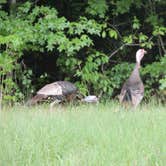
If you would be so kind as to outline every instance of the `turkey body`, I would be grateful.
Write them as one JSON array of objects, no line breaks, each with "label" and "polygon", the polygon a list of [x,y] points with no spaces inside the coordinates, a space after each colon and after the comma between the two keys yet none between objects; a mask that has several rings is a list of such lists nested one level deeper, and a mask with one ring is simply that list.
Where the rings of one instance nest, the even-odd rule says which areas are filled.
[{"label": "turkey body", "polygon": [[49,84],[46,85],[38,91],[37,90],[37,94],[30,100],[29,104],[32,105],[37,104],[39,102],[44,101],[48,101],[48,100],[55,103],[66,101],[70,101],[73,100],[77,93],[77,89],[75,85],[73,83],[66,81],[59,81]]},{"label": "turkey body", "polygon": [[139,74],[139,67],[140,66],[136,65],[130,77],[129,78],[124,84],[121,91],[120,96],[120,102],[123,103],[130,103],[135,107],[140,103],[143,98],[144,92],[144,86]]},{"label": "turkey body", "polygon": [[136,64],[133,71],[132,72],[130,76],[123,85],[121,91],[120,96],[119,94],[119,99],[120,103],[126,103],[130,104],[135,107],[137,107],[139,103],[140,103],[143,98],[144,94],[144,86],[139,73],[140,65],[140,63],[143,57],[146,52],[144,49],[139,49],[136,54]]}]

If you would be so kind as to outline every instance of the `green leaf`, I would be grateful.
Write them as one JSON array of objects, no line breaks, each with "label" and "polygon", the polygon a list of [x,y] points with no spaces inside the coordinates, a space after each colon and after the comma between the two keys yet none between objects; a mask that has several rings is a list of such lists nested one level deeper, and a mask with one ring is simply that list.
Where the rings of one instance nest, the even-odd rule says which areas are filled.
[{"label": "green leaf", "polygon": [[134,16],[133,25],[133,29],[139,29],[140,27],[140,23],[136,16]]},{"label": "green leaf", "polygon": [[145,41],[149,38],[141,32],[139,35],[139,41],[140,43]]},{"label": "green leaf", "polygon": [[162,27],[158,26],[155,26],[153,33],[154,36],[162,35],[163,37],[166,33],[166,27],[160,26]]},{"label": "green leaf", "polygon": [[88,7],[86,9],[86,13],[90,14],[94,16],[99,16],[100,18],[104,18],[105,14],[108,9],[108,6],[106,0],[99,0],[101,1],[95,0],[88,0]]},{"label": "green leaf", "polygon": [[104,30],[102,33],[102,38],[105,38],[106,36],[106,32]]},{"label": "green leaf", "polygon": [[133,42],[133,36],[131,35],[127,36],[125,36],[123,37],[123,41],[128,44],[134,43]]},{"label": "green leaf", "polygon": [[109,33],[110,38],[112,38],[117,39],[118,37],[117,32],[115,30],[111,29],[110,28]]}]

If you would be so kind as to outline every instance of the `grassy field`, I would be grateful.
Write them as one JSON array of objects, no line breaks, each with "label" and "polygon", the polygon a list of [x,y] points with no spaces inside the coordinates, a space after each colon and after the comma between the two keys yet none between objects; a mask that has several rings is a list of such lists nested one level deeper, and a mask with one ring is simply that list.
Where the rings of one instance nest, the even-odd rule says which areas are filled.
[{"label": "grassy field", "polygon": [[166,109],[164,106],[151,104],[140,107],[137,111],[127,111],[121,108],[114,101],[106,104],[92,105],[71,106],[63,107],[57,106],[56,111],[50,113],[47,106],[41,106],[33,108],[19,107],[10,108],[0,112],[0,166],[72,166],[162,166],[166,165]]}]

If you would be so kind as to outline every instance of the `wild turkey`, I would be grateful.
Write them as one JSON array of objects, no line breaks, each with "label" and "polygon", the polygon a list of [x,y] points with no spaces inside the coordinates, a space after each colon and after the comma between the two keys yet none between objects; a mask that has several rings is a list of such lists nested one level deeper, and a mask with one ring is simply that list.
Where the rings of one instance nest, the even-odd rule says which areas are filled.
[{"label": "wild turkey", "polygon": [[124,84],[121,90],[121,92],[119,96],[119,99],[120,103],[130,103],[133,105],[131,106],[137,107],[137,106],[141,101],[143,99],[144,91],[144,86],[142,80],[141,80],[139,72],[140,66],[141,61],[144,55],[144,54],[148,53],[143,49],[139,49],[136,53],[136,64],[134,69],[131,74],[129,78]]},{"label": "wild turkey", "polygon": [[65,101],[69,101],[73,100],[77,93],[77,89],[75,85],[73,83],[66,81],[59,81],[49,84],[46,85],[37,92],[37,96],[36,94],[29,102],[29,105],[33,105],[38,103],[39,102],[49,100],[50,100],[53,102],[50,104],[51,108],[52,108],[54,104]]}]

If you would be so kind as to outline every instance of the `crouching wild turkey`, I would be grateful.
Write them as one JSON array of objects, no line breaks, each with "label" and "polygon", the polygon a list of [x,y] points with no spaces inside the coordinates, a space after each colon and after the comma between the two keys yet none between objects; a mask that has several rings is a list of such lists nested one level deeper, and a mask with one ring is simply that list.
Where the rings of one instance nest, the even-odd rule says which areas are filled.
[{"label": "crouching wild turkey", "polygon": [[124,84],[121,90],[121,92],[119,96],[119,99],[120,103],[126,103],[126,102],[131,104],[132,106],[137,107],[137,106],[141,101],[143,99],[144,91],[144,86],[142,80],[141,80],[139,72],[140,66],[141,61],[144,55],[144,54],[148,53],[143,49],[139,49],[136,53],[136,64],[134,69],[131,74],[129,78]]},{"label": "crouching wild turkey", "polygon": [[37,94],[28,102],[29,105],[33,105],[39,103],[37,102],[46,101],[50,100],[52,103],[50,105],[51,109],[52,108],[54,104],[65,101],[72,101],[75,97],[77,93],[77,89],[75,85],[73,83],[66,81],[59,81],[49,84],[46,85],[38,91],[37,90]]}]

